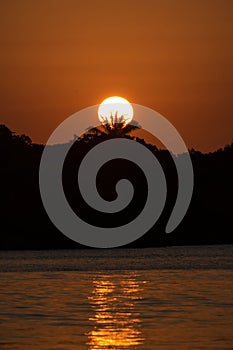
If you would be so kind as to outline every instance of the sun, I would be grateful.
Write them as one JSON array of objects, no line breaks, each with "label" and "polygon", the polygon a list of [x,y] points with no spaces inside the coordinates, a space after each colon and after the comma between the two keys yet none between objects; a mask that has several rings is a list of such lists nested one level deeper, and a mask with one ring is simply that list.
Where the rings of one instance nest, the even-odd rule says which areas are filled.
[{"label": "sun", "polygon": [[117,96],[113,96],[103,100],[98,109],[98,115],[99,119],[102,124],[107,124],[113,125],[117,123],[122,123],[125,125],[129,124],[132,121],[133,117],[133,108],[129,101],[124,98]]}]

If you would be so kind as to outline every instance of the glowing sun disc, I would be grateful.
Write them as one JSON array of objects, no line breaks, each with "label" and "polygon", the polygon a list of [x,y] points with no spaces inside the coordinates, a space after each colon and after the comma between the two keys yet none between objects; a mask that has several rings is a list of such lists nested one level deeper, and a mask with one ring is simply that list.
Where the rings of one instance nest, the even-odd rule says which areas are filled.
[{"label": "glowing sun disc", "polygon": [[133,108],[129,101],[124,98],[117,96],[112,96],[103,100],[98,109],[98,116],[101,123],[107,123],[112,124],[114,119],[114,122],[124,123],[125,125],[131,122],[133,118]]}]

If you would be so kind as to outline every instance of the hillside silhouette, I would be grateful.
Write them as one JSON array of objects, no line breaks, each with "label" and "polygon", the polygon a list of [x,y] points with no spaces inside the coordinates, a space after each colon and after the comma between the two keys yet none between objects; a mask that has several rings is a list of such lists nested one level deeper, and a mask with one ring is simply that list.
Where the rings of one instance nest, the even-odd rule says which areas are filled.
[{"label": "hillside silhouette", "polygon": [[[139,142],[145,146],[157,157],[163,168],[167,180],[168,196],[164,210],[158,221],[150,231],[142,237],[128,246],[135,247],[145,247],[167,245],[212,244],[232,244],[232,207],[233,189],[232,185],[233,173],[233,143],[210,153],[204,153],[191,149],[190,153],[194,170],[194,188],[193,197],[187,213],[181,224],[169,235],[165,235],[165,227],[175,202],[178,187],[176,170],[170,153],[166,150],[162,150],[140,138],[131,135],[131,130],[140,126],[136,125],[122,130],[120,125],[110,128],[92,128],[80,138],[74,136],[75,140],[64,163],[63,174],[63,184],[66,197],[73,210],[82,218],[92,224],[104,227],[112,227],[122,225],[134,219],[142,210],[147,198],[147,184],[142,170],[131,162],[120,159],[109,162],[102,167],[97,177],[97,186],[100,193],[106,200],[113,200],[116,195],[114,190],[116,182],[123,177],[129,179],[133,184],[135,191],[132,202],[122,212],[114,214],[108,214],[97,212],[85,203],[79,191],[77,183],[77,176],[78,166],[87,152],[95,145],[108,139],[116,137],[125,137]],[[47,249],[80,248],[84,247],[69,239],[57,230],[49,219],[41,201],[39,189],[39,167],[44,145],[33,143],[28,135],[17,135],[4,125],[0,125],[0,176],[1,196],[0,249]],[[177,156],[184,157],[185,153]]]}]

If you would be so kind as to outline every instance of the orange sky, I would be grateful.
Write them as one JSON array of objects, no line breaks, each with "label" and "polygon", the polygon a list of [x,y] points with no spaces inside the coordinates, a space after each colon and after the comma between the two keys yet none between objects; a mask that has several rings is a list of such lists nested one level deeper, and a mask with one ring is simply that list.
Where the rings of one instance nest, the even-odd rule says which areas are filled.
[{"label": "orange sky", "polygon": [[26,133],[36,142],[45,142],[55,127],[67,117],[82,108],[99,103],[106,97],[113,95],[120,95],[135,103],[142,104],[153,108],[168,118],[180,132],[188,146],[205,151],[213,150],[230,142],[233,136],[233,0],[117,0],[48,0],[40,2],[33,0],[0,0],[0,45],[1,49],[0,62],[1,76],[0,80],[1,116],[0,123],[4,123],[18,133]]}]

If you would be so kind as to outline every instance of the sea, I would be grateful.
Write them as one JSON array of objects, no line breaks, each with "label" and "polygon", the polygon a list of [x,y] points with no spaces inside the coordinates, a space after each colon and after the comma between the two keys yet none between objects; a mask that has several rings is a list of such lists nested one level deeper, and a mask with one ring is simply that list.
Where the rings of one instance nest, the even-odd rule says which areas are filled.
[{"label": "sea", "polygon": [[212,246],[193,246],[134,249],[100,249],[37,251],[0,251],[0,349],[25,350],[77,350],[82,349],[93,350],[117,349],[153,350],[151,349],[167,350],[208,349],[215,350],[233,349],[233,245],[214,245]]}]

